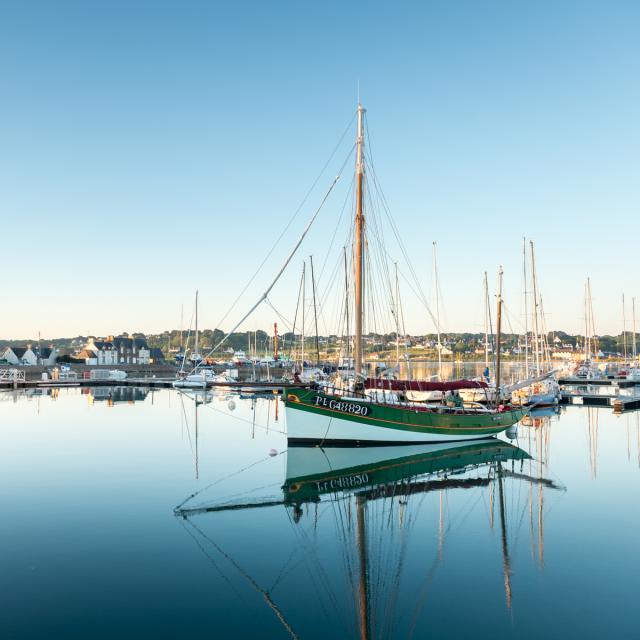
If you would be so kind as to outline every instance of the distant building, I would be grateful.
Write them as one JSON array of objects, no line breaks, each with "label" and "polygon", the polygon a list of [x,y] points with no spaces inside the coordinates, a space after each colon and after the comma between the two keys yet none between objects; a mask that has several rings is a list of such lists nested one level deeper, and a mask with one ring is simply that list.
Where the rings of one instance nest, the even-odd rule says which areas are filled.
[{"label": "distant building", "polygon": [[86,364],[91,365],[143,364],[151,364],[151,351],[145,338],[122,335],[117,337],[111,336],[101,339],[89,337],[83,349],[75,356],[84,360]]},{"label": "distant building", "polygon": [[23,365],[34,366],[39,365],[50,366],[55,364],[58,354],[57,350],[52,347],[44,347],[39,350],[37,346],[33,346],[30,344],[24,347],[7,347],[2,355],[2,359],[13,365]]}]

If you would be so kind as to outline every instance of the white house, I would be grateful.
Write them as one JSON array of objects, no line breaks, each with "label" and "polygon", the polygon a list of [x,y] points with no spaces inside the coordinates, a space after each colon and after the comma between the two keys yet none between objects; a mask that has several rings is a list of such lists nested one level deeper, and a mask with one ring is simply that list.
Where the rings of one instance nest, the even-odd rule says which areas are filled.
[{"label": "white house", "polygon": [[46,366],[50,366],[55,364],[57,359],[58,353],[56,349],[52,347],[41,348],[40,350],[30,344],[25,347],[7,347],[2,355],[2,359],[13,365],[24,365],[35,366],[40,364]]}]

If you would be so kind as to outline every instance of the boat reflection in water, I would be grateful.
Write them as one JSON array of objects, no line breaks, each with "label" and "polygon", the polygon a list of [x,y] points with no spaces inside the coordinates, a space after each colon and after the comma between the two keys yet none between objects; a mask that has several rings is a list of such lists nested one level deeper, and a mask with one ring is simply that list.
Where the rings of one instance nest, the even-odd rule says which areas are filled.
[{"label": "boat reflection in water", "polygon": [[[280,496],[248,501],[234,500],[190,508],[183,503],[175,512],[198,542],[198,546],[226,559],[259,594],[291,637],[300,637],[294,629],[304,621],[293,622],[300,612],[286,596],[274,594],[272,589],[263,588],[234,557],[190,519],[194,516],[248,509],[286,508],[300,545],[303,562],[319,582],[336,580],[342,566],[346,575],[343,587],[351,596],[340,600],[341,606],[350,601],[351,615],[341,615],[334,600],[336,584],[324,585],[331,596],[322,608],[343,621],[351,619],[347,637],[404,637],[398,627],[408,621],[395,610],[405,605],[409,591],[415,604],[413,627],[427,598],[428,584],[441,560],[445,534],[451,525],[445,522],[450,490],[476,489],[488,493],[489,527],[494,528],[494,517],[498,524],[506,606],[511,608],[512,596],[505,481],[515,484],[523,481],[553,489],[561,488],[552,481],[527,473],[531,456],[521,448],[494,438],[473,442],[463,442],[403,446],[337,447],[290,446],[287,452],[286,475]],[[406,547],[425,494],[435,492],[439,499],[438,541],[434,564],[419,589],[407,589],[402,575],[411,569]],[[324,514],[333,515],[335,534],[321,544],[317,528]],[[321,562],[319,553],[338,545],[338,555]],[[428,539],[420,542],[420,557],[428,550]],[[309,584],[303,579],[293,590],[299,598],[298,590]],[[280,569],[279,575],[291,576],[291,567]],[[298,550],[289,547],[290,563],[291,557]]]}]

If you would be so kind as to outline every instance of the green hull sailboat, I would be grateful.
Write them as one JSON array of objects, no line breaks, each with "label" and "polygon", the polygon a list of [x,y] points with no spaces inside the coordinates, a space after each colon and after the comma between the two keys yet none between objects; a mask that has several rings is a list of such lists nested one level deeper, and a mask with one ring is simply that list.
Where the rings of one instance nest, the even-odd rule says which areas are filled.
[{"label": "green hull sailboat", "polygon": [[[365,169],[363,107],[359,104],[356,146],[355,204],[353,265],[354,279],[353,293],[354,323],[354,380],[343,389],[323,389],[290,388],[286,396],[287,432],[289,440],[303,442],[342,443],[423,443],[478,439],[493,436],[515,424],[525,415],[525,411],[518,407],[501,405],[490,408],[474,405],[470,407],[457,402],[446,402],[445,393],[468,387],[469,381],[442,383],[442,404],[429,404],[407,401],[407,393],[417,381],[383,380],[367,379],[363,355],[364,291],[367,241],[365,235],[364,184]],[[498,295],[498,314],[496,378],[496,388],[500,389],[500,324],[502,300],[500,291]],[[455,394],[453,400],[460,400]],[[474,382],[472,386],[482,386]]]}]

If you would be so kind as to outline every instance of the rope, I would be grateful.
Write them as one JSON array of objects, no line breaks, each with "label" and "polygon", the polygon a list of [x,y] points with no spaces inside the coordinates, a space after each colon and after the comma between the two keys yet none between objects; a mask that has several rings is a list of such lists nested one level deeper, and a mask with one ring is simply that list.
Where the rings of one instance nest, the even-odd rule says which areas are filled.
[{"label": "rope", "polygon": [[[216,485],[232,477],[234,477],[247,470],[252,468],[265,461],[272,459],[272,456],[266,456],[234,472],[220,478],[193,493],[186,498],[178,505],[174,509],[174,511],[178,511],[189,501],[198,495]],[[278,456],[286,452],[286,450],[277,454]]]}]

